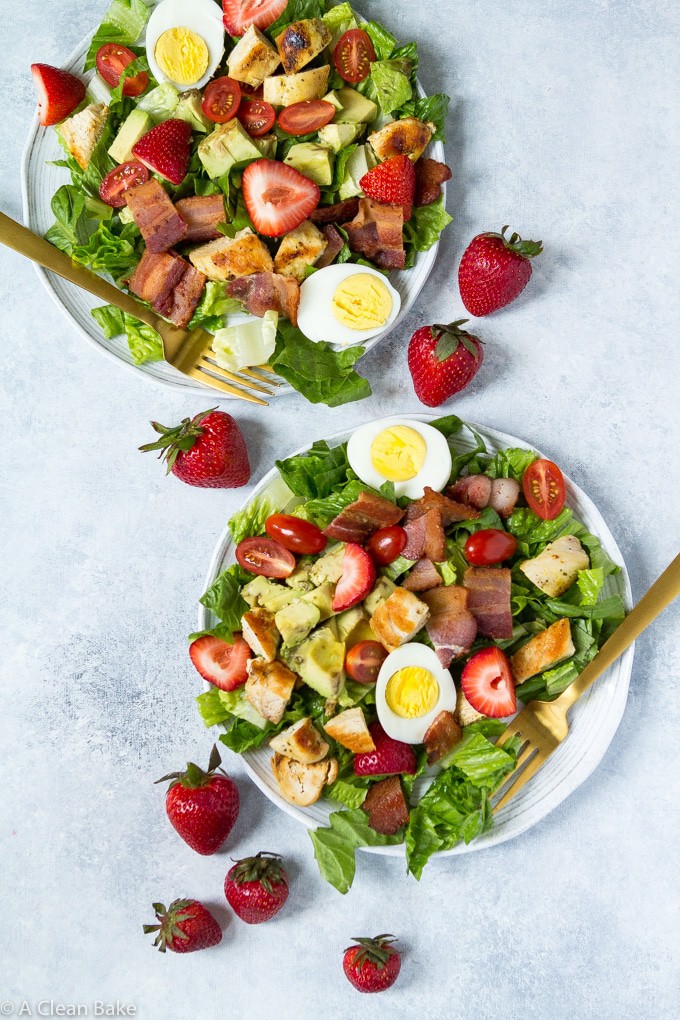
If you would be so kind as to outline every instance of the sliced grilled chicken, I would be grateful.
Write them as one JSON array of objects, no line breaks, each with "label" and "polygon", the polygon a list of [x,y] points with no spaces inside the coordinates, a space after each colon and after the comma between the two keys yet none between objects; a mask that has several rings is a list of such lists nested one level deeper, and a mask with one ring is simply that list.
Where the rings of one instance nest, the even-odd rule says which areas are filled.
[{"label": "sliced grilled chicken", "polygon": [[244,690],[246,699],[263,717],[274,724],[278,724],[282,719],[296,683],[296,675],[282,663],[278,661],[268,662],[262,658],[250,659],[248,666],[249,675]]},{"label": "sliced grilled chicken", "polygon": [[538,556],[524,562],[519,566],[524,575],[550,597],[557,597],[566,591],[575,581],[579,571],[589,568],[589,558],[577,537],[570,535],[565,535],[548,544]]},{"label": "sliced grilled chicken", "polygon": [[565,618],[557,621],[543,631],[533,637],[509,658],[515,683],[519,683],[546,670],[571,657],[576,651],[572,640],[569,620]]},{"label": "sliced grilled chicken", "polygon": [[419,598],[406,589],[398,587],[385,601],[378,605],[371,619],[371,627],[378,638],[388,650],[392,651],[412,638],[424,626],[429,614],[429,609]]},{"label": "sliced grilled chicken", "polygon": [[303,764],[313,764],[322,760],[328,752],[330,746],[321,736],[313,724],[311,718],[305,717],[283,730],[269,741],[270,747],[276,752]]},{"label": "sliced grilled chicken", "polygon": [[288,802],[301,807],[309,806],[320,799],[325,785],[335,782],[338,772],[337,760],[327,759],[313,764],[304,764],[284,755],[275,753],[272,759],[272,770],[281,794]]},{"label": "sliced grilled chicken", "polygon": [[243,637],[255,655],[264,659],[269,662],[275,659],[280,639],[280,635],[275,623],[274,615],[266,609],[252,609],[244,614],[241,621]]},{"label": "sliced grilled chicken", "polygon": [[360,707],[354,707],[341,712],[324,724],[325,731],[334,739],[343,746],[356,753],[368,753],[375,750],[375,745],[367,726],[363,712]]}]

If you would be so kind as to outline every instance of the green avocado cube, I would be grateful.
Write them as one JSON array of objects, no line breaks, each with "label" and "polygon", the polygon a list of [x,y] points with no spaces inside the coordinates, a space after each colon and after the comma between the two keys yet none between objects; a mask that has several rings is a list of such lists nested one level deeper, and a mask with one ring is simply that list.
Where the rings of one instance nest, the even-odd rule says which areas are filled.
[{"label": "green avocado cube", "polygon": [[356,629],[358,625],[368,618],[363,606],[357,605],[345,611],[338,615],[337,619],[338,639],[346,644],[350,636]]},{"label": "green avocado cube", "polygon": [[329,626],[317,630],[293,650],[288,660],[288,665],[297,672],[308,686],[317,691],[323,698],[336,698],[344,684],[344,669],[345,645],[338,641]]},{"label": "green avocado cube", "polygon": [[328,581],[303,596],[303,600],[315,606],[319,610],[321,621],[326,620],[333,615],[333,610],[332,605],[335,589],[335,583]]},{"label": "green avocado cube", "polygon": [[255,139],[254,141],[259,150],[263,158],[274,159],[276,155],[276,150],[278,142],[276,136],[272,134]]},{"label": "green avocado cube", "polygon": [[278,583],[263,576],[259,575],[245,585],[241,591],[242,597],[251,608],[263,608],[275,613],[295,599],[299,597],[302,593]]},{"label": "green avocado cube", "polygon": [[336,123],[370,123],[378,116],[378,107],[373,101],[364,96],[356,90],[348,87],[344,87],[336,91],[337,98],[343,108],[337,112],[334,118]]},{"label": "green avocado cube", "polygon": [[305,142],[292,145],[283,162],[294,168],[320,186],[329,186],[333,181],[333,161],[334,157],[333,150],[328,146],[310,142]]},{"label": "green avocado cube", "polygon": [[355,141],[363,129],[363,125],[350,123],[330,123],[321,128],[318,132],[319,141],[323,144],[331,147],[335,153],[337,153]]},{"label": "green avocado cube", "polygon": [[212,130],[214,126],[212,122],[204,115],[202,108],[202,97],[200,91],[195,89],[181,95],[179,102],[174,112],[173,117],[185,121],[190,124],[193,130],[202,133],[206,133]]},{"label": "green avocado cube", "polygon": [[237,164],[244,164],[263,157],[255,142],[247,133],[236,118],[226,123],[219,125],[201,141],[198,147],[199,158],[210,178],[214,180],[226,174]]},{"label": "green avocado cube", "polygon": [[344,179],[339,188],[339,198],[343,200],[363,194],[360,183],[363,176],[376,165],[367,145],[359,145],[350,156],[346,165]]},{"label": "green avocado cube", "polygon": [[317,607],[300,599],[291,602],[276,612],[274,619],[277,627],[282,637],[284,644],[292,646],[297,645],[304,640],[307,636],[320,621],[320,613]]},{"label": "green avocado cube", "polygon": [[385,601],[396,589],[396,585],[388,578],[383,576],[379,578],[374,587],[364,601],[364,605],[368,613],[372,615],[381,603]]},{"label": "green avocado cube", "polygon": [[335,583],[340,579],[342,572],[342,564],[344,556],[344,545],[338,544],[328,551],[314,563],[310,572],[310,578],[314,585],[317,587],[328,581]]},{"label": "green avocado cube", "polygon": [[134,109],[129,114],[121,126],[114,140],[108,150],[109,155],[120,165],[133,159],[132,149],[137,143],[153,126],[150,116],[142,110]]}]

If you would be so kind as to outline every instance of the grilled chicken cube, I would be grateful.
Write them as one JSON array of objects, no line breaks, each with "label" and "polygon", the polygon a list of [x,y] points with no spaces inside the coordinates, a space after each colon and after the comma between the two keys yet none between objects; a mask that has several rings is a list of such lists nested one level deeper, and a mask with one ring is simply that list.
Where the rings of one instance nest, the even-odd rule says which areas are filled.
[{"label": "grilled chicken cube", "polygon": [[274,724],[278,724],[282,719],[296,683],[296,675],[282,663],[276,660],[269,662],[261,658],[250,659],[248,666],[248,677],[244,689],[245,697],[261,716]]},{"label": "grilled chicken cube", "polygon": [[276,273],[293,278],[301,283],[305,278],[305,272],[308,267],[313,265],[326,249],[328,242],[320,230],[311,221],[307,220],[283,237],[274,259],[274,269]]},{"label": "grilled chicken cube", "polygon": [[462,727],[468,726],[486,717],[471,706],[461,690],[458,690],[454,717],[455,721]]},{"label": "grilled chicken cube", "polygon": [[414,117],[407,117],[400,120],[392,121],[369,136],[368,141],[380,162],[399,155],[406,155],[414,162],[421,156],[436,130],[436,126],[430,122],[424,122]]},{"label": "grilled chicken cube", "polygon": [[109,110],[106,104],[100,103],[90,105],[61,123],[59,131],[71,154],[83,170],[87,169],[94,149],[101,136],[105,126]]},{"label": "grilled chicken cube", "polygon": [[272,258],[264,242],[249,228],[245,228],[232,238],[224,236],[192,250],[189,255],[191,262],[210,280],[223,282],[273,269]]},{"label": "grilled chicken cube", "polygon": [[280,63],[280,58],[276,49],[257,27],[252,24],[238,42],[228,58],[227,63],[229,75],[233,78],[255,88],[261,85],[265,78],[273,73]]},{"label": "grilled chicken cube", "polygon": [[579,571],[589,568],[589,558],[578,538],[572,535],[565,535],[548,544],[539,555],[520,564],[520,569],[528,579],[549,596],[554,598],[564,593],[576,580]]},{"label": "grilled chicken cube", "polygon": [[369,753],[375,750],[375,744],[368,728],[362,709],[358,706],[339,713],[324,724],[325,731],[336,741],[354,753]]},{"label": "grilled chicken cube", "polygon": [[271,739],[269,743],[271,748],[277,753],[304,764],[311,764],[321,761],[328,753],[329,745],[321,736],[314,726],[310,717],[305,717],[284,730]]},{"label": "grilled chicken cube", "polygon": [[274,615],[266,609],[256,608],[245,613],[241,620],[243,636],[256,657],[260,657],[269,662],[275,659],[280,639],[280,635],[275,623]]},{"label": "grilled chicken cube", "polygon": [[300,20],[289,24],[275,40],[286,75],[290,75],[298,72],[319,54],[321,53],[331,40],[331,33],[324,21],[318,18]]},{"label": "grilled chicken cube", "polygon": [[391,652],[412,638],[424,625],[429,615],[429,608],[418,597],[404,588],[398,587],[387,599],[376,608],[371,620],[371,627],[381,643]]},{"label": "grilled chicken cube", "polygon": [[282,796],[288,802],[301,807],[309,806],[320,799],[324,786],[335,781],[339,772],[336,759],[328,759],[310,764],[304,764],[290,757],[275,753],[272,759],[272,770]]},{"label": "grilled chicken cube", "polygon": [[264,83],[263,97],[265,101],[275,106],[289,106],[299,102],[314,99],[320,99],[326,94],[330,69],[328,65],[301,72],[297,74],[272,76],[265,78]]},{"label": "grilled chicken cube", "polygon": [[543,631],[534,636],[511,656],[510,661],[513,676],[517,684],[550,668],[575,654],[575,647],[572,640],[569,620],[565,618],[557,621]]}]

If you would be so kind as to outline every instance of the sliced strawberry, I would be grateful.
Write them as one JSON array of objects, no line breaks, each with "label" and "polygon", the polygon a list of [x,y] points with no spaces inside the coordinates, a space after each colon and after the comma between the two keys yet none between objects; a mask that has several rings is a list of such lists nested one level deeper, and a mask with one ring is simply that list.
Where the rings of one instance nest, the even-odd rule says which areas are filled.
[{"label": "sliced strawberry", "polygon": [[359,776],[370,775],[410,774],[416,773],[417,765],[416,753],[411,745],[394,739],[387,735],[380,723],[376,721],[368,727],[375,745],[375,751],[356,754],[353,763],[354,773]]},{"label": "sliced strawberry", "polygon": [[224,26],[231,36],[241,36],[250,25],[255,25],[258,29],[263,30],[271,26],[283,12],[286,7],[288,0],[222,0]]},{"label": "sliced strawberry", "polygon": [[292,231],[310,216],[319,203],[320,191],[316,184],[292,167],[277,161],[262,159],[249,164],[243,172],[242,188],[246,209],[257,232],[266,236],[277,237]]},{"label": "sliced strawberry", "polygon": [[78,107],[85,97],[86,86],[80,79],[67,72],[48,64],[31,64],[31,70],[38,93],[38,112],[41,125],[50,126],[58,123],[66,118]]},{"label": "sliced strawberry", "polygon": [[348,543],[345,547],[342,564],[342,574],[336,588],[332,606],[334,612],[340,612],[353,606],[362,601],[372,589],[376,578],[376,571],[372,558],[362,547],[354,543]]},{"label": "sliced strawberry", "polygon": [[196,639],[190,646],[189,653],[193,664],[201,676],[210,683],[224,691],[231,691],[243,685],[247,679],[247,664],[251,655],[249,646],[240,634],[235,634],[233,645],[212,635],[206,635]]},{"label": "sliced strawberry", "polygon": [[137,142],[133,149],[133,155],[153,172],[157,173],[175,185],[181,184],[188,171],[192,130],[190,124],[178,119],[169,119],[155,126]]},{"label": "sliced strawberry", "polygon": [[475,710],[491,718],[500,718],[512,715],[516,710],[516,698],[513,678],[509,662],[503,651],[496,647],[492,646],[478,652],[469,659],[462,671],[461,684],[464,696]]},{"label": "sliced strawberry", "polygon": [[360,180],[360,186],[366,196],[384,204],[402,206],[404,221],[410,220],[414,199],[416,183],[416,175],[413,163],[407,155],[399,155],[386,160],[363,175]]}]

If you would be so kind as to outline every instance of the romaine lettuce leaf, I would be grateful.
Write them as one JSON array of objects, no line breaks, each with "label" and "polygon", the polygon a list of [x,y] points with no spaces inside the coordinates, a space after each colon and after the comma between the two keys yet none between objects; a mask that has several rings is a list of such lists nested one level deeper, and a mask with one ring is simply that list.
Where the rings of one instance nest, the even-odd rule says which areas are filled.
[{"label": "romaine lettuce leaf", "polygon": [[267,497],[258,497],[231,517],[228,524],[233,540],[237,544],[245,538],[264,534],[264,528],[267,518],[277,509]]},{"label": "romaine lettuce leaf", "polygon": [[276,461],[276,465],[282,477],[294,495],[310,500],[325,498],[348,481],[349,466],[346,443],[331,448],[325,440],[315,441],[307,453]]},{"label": "romaine lettuce leaf", "polygon": [[332,50],[345,32],[358,27],[357,21],[349,3],[343,2],[332,7],[323,15],[322,19],[332,34],[331,42],[329,46]]},{"label": "romaine lettuce leaf", "polygon": [[351,886],[356,869],[355,850],[362,846],[377,846],[395,844],[402,841],[402,835],[386,836],[378,833],[370,827],[366,813],[359,807],[352,810],[347,810],[331,813],[328,827],[322,827],[308,831],[314,847],[314,853],[322,877],[343,894],[347,892]]},{"label": "romaine lettuce leaf", "polygon": [[285,8],[277,20],[264,32],[273,40],[289,25],[294,22],[306,19],[321,18],[325,12],[325,6],[323,0],[288,0]]},{"label": "romaine lettuce leaf", "polygon": [[149,361],[163,360],[162,342],[159,334],[155,330],[138,319],[126,313],[111,305],[105,305],[93,309],[91,313],[102,329],[107,340],[125,333],[135,364],[140,365]]},{"label": "romaine lettuce leaf", "polygon": [[118,282],[129,277],[135,269],[140,258],[136,245],[139,235],[137,227],[133,224],[125,226],[118,235],[103,220],[89,238],[86,244],[74,246],[70,254],[73,260],[98,273],[107,273]]},{"label": "romaine lettuce leaf", "polygon": [[329,343],[309,341],[301,331],[288,322],[279,322],[276,351],[269,364],[311,403],[323,403],[332,407],[359,400],[371,395],[369,382],[355,372],[353,366],[366,350],[360,346],[352,346],[336,352]]},{"label": "romaine lettuce leaf", "polygon": [[243,575],[238,565],[233,565],[220,573],[216,579],[201,597],[199,601],[221,621],[223,625],[220,635],[223,640],[232,641],[234,631],[240,630],[242,616],[248,609],[248,605],[242,597],[240,591],[243,581]]},{"label": "romaine lettuce leaf", "polygon": [[493,478],[510,477],[521,483],[525,470],[538,458],[537,452],[518,448],[508,448],[495,454],[484,468],[484,473]]},{"label": "romaine lettuce leaf", "polygon": [[322,528],[326,527],[345,507],[356,500],[362,491],[375,491],[357,479],[352,478],[347,484],[323,497],[310,500],[301,507],[296,508],[295,514],[313,522]]},{"label": "romaine lettuce leaf", "polygon": [[223,282],[208,281],[201,299],[189,324],[189,329],[201,327],[211,332],[215,332],[224,326],[228,314],[242,311],[242,304],[237,300],[228,296],[226,292],[226,286]]},{"label": "romaine lettuce leaf", "polygon": [[[375,89],[378,103],[382,112],[388,114],[402,107],[410,98],[412,94],[411,84],[409,79],[410,67],[407,61],[405,65],[398,61],[385,60],[374,62],[371,66],[370,76]],[[407,69],[407,74],[403,72]]]},{"label": "romaine lettuce leaf", "polygon": [[410,220],[404,224],[404,241],[407,251],[423,252],[429,250],[438,240],[443,230],[454,219],[445,211],[443,194],[436,201],[425,206],[415,207]]},{"label": "romaine lettuce leaf", "polygon": [[396,38],[384,27],[374,21],[370,21],[361,25],[364,31],[366,31],[372,41],[376,56],[377,61],[385,60],[390,57],[397,44]]},{"label": "romaine lettuce leaf", "polygon": [[84,69],[88,70],[95,66],[96,55],[101,46],[107,43],[116,43],[129,46],[137,41],[142,34],[151,12],[151,3],[147,4],[142,0],[113,0],[93,38],[85,62]]}]

